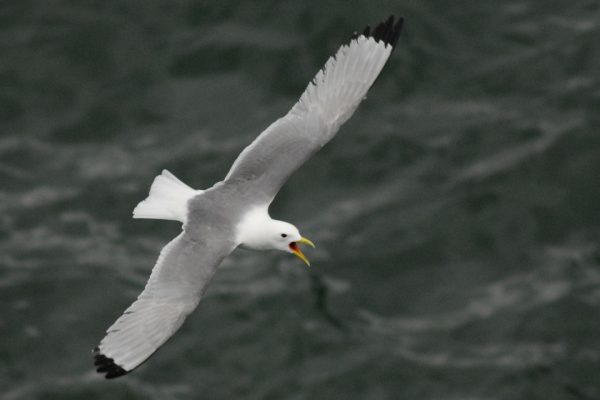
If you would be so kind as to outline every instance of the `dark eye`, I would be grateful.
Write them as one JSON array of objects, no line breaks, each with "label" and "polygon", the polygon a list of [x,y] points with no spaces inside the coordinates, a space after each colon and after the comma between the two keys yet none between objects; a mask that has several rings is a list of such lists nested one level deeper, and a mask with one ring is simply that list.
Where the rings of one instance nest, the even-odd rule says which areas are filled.
[{"label": "dark eye", "polygon": [[281,237],[283,237],[284,238],[288,236],[287,234],[283,233],[282,232]]}]

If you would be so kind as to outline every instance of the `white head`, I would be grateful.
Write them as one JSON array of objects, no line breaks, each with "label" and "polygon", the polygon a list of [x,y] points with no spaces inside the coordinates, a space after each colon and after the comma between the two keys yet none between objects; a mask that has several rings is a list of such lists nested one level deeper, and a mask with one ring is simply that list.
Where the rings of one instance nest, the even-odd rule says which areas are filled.
[{"label": "white head", "polygon": [[266,245],[268,249],[279,250],[294,254],[304,262],[310,266],[309,261],[301,251],[298,245],[300,243],[306,244],[314,248],[314,244],[308,239],[301,236],[298,229],[293,225],[283,221],[273,220],[271,219],[268,224],[265,225],[263,233],[264,244]]},{"label": "white head", "polygon": [[259,250],[279,250],[294,254],[308,265],[310,265],[308,260],[301,251],[298,245],[299,243],[306,244],[314,248],[314,244],[308,239],[301,236],[298,229],[293,225],[289,223],[272,219],[256,213],[250,216],[240,225],[239,236],[239,241],[242,246],[252,249]]}]

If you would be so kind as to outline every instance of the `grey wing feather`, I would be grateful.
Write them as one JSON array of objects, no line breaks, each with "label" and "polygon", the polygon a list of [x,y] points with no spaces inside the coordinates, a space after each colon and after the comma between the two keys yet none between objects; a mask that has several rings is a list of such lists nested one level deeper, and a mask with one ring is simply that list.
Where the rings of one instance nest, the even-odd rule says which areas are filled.
[{"label": "grey wing feather", "polygon": [[263,132],[255,141],[241,152],[224,180],[251,180],[268,200],[272,200],[289,176],[336,134],[340,126],[350,118],[383,68],[392,51],[395,40],[400,32],[402,22],[401,18],[394,26],[392,18],[387,24],[390,34],[384,37],[377,36],[361,35],[339,49],[335,56],[330,58],[306,89],[299,100],[286,116],[276,121]]},{"label": "grey wing feather", "polygon": [[323,140],[331,130],[318,114],[299,116],[288,114],[287,116],[276,121],[263,132],[253,143],[243,150],[235,162],[225,180],[227,182],[238,180],[252,181],[252,186],[254,191],[263,195],[265,202],[270,202],[291,174],[325,144]]},{"label": "grey wing feather", "polygon": [[110,328],[95,351],[96,364],[99,372],[107,372],[106,378],[112,378],[127,373],[138,366],[148,358],[178,330],[186,318],[197,306],[210,280],[221,262],[236,246],[232,243],[223,239],[219,244],[194,241],[184,231],[163,248],[146,286],[138,298]]}]

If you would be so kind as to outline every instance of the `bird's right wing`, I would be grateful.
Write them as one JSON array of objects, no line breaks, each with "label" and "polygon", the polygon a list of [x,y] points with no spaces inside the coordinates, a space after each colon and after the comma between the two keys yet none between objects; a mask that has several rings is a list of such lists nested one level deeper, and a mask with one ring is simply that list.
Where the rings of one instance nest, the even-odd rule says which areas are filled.
[{"label": "bird's right wing", "polygon": [[148,358],[178,330],[186,318],[197,306],[209,282],[222,260],[235,248],[235,244],[228,240],[225,235],[213,237],[207,240],[194,240],[184,231],[163,248],[146,286],[138,298],[107,331],[106,335],[94,350],[95,362],[98,372],[105,373],[107,379],[124,375],[138,366]]},{"label": "bird's right wing", "polygon": [[354,112],[379,74],[389,57],[398,39],[402,26],[402,18],[396,21],[391,17],[385,22],[380,24],[373,30],[367,27],[362,34],[354,36],[348,45],[342,46],[310,83],[298,101],[286,116],[276,121],[263,132],[238,156],[224,181],[251,181],[254,188],[260,192],[266,201],[272,200],[288,177],[335,135],[339,128]]}]

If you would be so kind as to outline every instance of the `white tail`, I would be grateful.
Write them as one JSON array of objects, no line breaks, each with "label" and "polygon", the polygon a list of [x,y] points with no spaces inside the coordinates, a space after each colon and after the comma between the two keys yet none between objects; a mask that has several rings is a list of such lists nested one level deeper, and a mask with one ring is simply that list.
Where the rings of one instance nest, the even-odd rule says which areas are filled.
[{"label": "white tail", "polygon": [[180,221],[185,224],[187,220],[187,214],[188,210],[187,203],[193,197],[203,192],[202,190],[195,190],[190,187],[181,181],[167,170],[163,170],[154,180],[147,198],[139,203],[133,211],[133,218],[175,220]]}]

